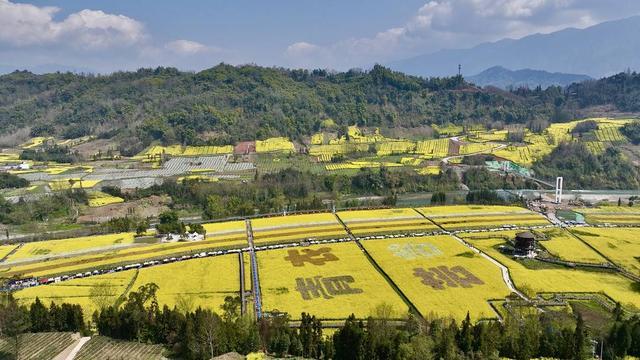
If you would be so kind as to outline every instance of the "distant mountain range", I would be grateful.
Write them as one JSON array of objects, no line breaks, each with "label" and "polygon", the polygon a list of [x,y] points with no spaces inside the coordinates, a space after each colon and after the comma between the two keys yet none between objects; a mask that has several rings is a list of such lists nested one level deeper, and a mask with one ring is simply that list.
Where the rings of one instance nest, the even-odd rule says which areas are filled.
[{"label": "distant mountain range", "polygon": [[393,69],[410,74],[424,76],[449,76],[457,73],[458,63],[462,65],[463,74],[477,74],[486,69],[498,65],[510,69],[537,69],[553,72],[576,74],[585,74],[597,78],[624,71],[628,68],[640,70],[640,15],[629,18],[601,23],[584,29],[569,28],[548,34],[537,34],[518,39],[506,39],[490,43],[484,43],[468,49],[443,50],[387,64]]},{"label": "distant mountain range", "polygon": [[557,72],[553,73],[545,71],[528,69],[515,70],[510,70],[500,66],[494,66],[474,76],[466,77],[466,80],[480,86],[495,86],[503,89],[523,87],[534,88],[540,85],[544,90],[550,86],[566,86],[574,82],[578,82],[593,79],[586,75],[559,73]]}]

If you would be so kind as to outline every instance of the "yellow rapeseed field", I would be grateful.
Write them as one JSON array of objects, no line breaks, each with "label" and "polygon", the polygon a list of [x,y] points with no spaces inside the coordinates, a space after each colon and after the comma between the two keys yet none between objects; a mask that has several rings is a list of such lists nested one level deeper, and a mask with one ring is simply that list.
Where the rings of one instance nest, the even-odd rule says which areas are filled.
[{"label": "yellow rapeseed field", "polygon": [[[45,305],[49,306],[52,301],[58,304],[65,302],[75,304],[82,306],[85,317],[90,317],[94,311],[103,306],[113,305],[119,297],[123,294],[127,287],[133,279],[136,271],[127,271],[84,278],[80,278],[53,284],[28,288],[15,292],[14,295],[19,302],[26,305],[31,304],[37,296]],[[96,291],[97,288],[102,288],[102,291]]]},{"label": "yellow rapeseed field", "polygon": [[395,141],[386,141],[376,144],[376,152],[378,156],[386,156],[394,154],[402,154],[409,153],[414,151],[416,147],[416,143],[412,141],[404,140],[399,140]]},{"label": "yellow rapeseed field", "polygon": [[295,150],[294,144],[287,138],[283,137],[278,137],[274,138],[269,138],[265,140],[256,140],[256,153],[279,152],[294,152]]},{"label": "yellow rapeseed field", "polygon": [[15,244],[13,245],[4,245],[0,246],[0,259],[4,258],[6,256],[14,249],[19,245]]},{"label": "yellow rapeseed field", "polygon": [[52,181],[48,183],[50,189],[54,191],[66,190],[71,189],[90,189],[96,186],[102,180],[82,180],[78,178],[68,179]]},{"label": "yellow rapeseed field", "polygon": [[586,215],[593,214],[633,214],[637,215],[640,214],[640,206],[624,206],[608,205],[604,204],[596,207],[587,207],[575,209],[576,212],[581,213]]},{"label": "yellow rapeseed field", "polygon": [[392,232],[406,232],[410,231],[423,232],[428,232],[438,230],[437,226],[423,217],[414,210],[410,208],[396,208],[392,209],[360,210],[338,212],[338,215],[355,235],[378,234]]},{"label": "yellow rapeseed field", "polygon": [[403,219],[410,219],[421,218],[420,214],[419,214],[411,208],[391,208],[387,209],[365,210],[355,210],[341,211],[337,212],[338,216],[346,223],[376,220]]},{"label": "yellow rapeseed field", "polygon": [[264,311],[280,311],[289,313],[293,319],[299,319],[302,312],[312,313],[323,319],[344,319],[353,313],[357,318],[364,318],[371,314],[373,309],[383,303],[390,305],[398,317],[404,316],[408,309],[406,305],[379,273],[374,269],[365,256],[353,242],[336,244],[311,246],[303,248],[274,250],[257,253]]},{"label": "yellow rapeseed field", "polygon": [[424,167],[417,170],[418,173],[422,175],[438,175],[442,172],[440,166],[434,165],[430,165],[425,167]]},{"label": "yellow rapeseed field", "polygon": [[[102,301],[109,305],[113,304],[123,293],[131,281],[135,280],[131,287],[131,291],[137,290],[140,286],[152,282],[159,286],[157,295],[160,306],[166,305],[170,307],[177,306],[183,310],[195,310],[198,306],[212,309],[219,312],[225,296],[239,296],[239,264],[237,255],[225,255],[223,256],[199,259],[140,269],[136,277],[136,270],[130,270],[121,272],[71,280],[49,285],[39,286],[22,290],[15,293],[16,298],[24,303],[30,303],[38,297],[47,304],[52,301],[58,303],[67,302],[82,305],[86,316],[90,316]],[[97,286],[109,287],[109,291],[97,301],[94,297],[96,293],[91,290]]]},{"label": "yellow rapeseed field", "polygon": [[246,226],[245,221],[228,221],[224,222],[220,222],[206,223],[202,224],[206,232],[207,237],[212,236],[216,236],[220,235],[242,233],[243,235],[246,231]]},{"label": "yellow rapeseed field", "polygon": [[449,139],[434,139],[430,140],[418,141],[416,145],[415,153],[421,155],[425,158],[431,159],[434,158],[442,158],[447,156],[449,151]]},{"label": "yellow rapeseed field", "polygon": [[154,283],[159,286],[158,299],[160,306],[166,305],[170,307],[177,306],[183,310],[193,311],[198,307],[209,308],[220,313],[220,307],[224,302],[225,296],[239,296],[239,263],[237,254],[197,259],[141,269],[132,288],[134,290],[147,283]]},{"label": "yellow rapeseed field", "polygon": [[528,226],[549,225],[549,222],[542,215],[534,213],[528,214],[514,214],[492,215],[458,216],[432,218],[434,221],[443,227],[449,230],[473,229],[480,228],[493,228],[500,227],[504,225],[519,226]]},{"label": "yellow rapeseed field", "polygon": [[[619,275],[613,273],[589,271],[559,267],[536,269],[528,268],[520,262],[513,259],[509,256],[502,254],[497,247],[506,243],[502,236],[513,236],[513,231],[502,232],[466,234],[462,236],[478,248],[509,268],[511,275],[516,287],[527,290],[531,293],[556,292],[582,292],[603,293],[620,302],[623,306],[640,308],[640,296],[633,290],[631,281]],[[483,237],[481,240],[473,238]]]},{"label": "yellow rapeseed field", "polygon": [[92,270],[98,267],[113,267],[119,264],[125,264],[144,261],[150,259],[160,259],[185,254],[190,254],[217,249],[243,248],[247,246],[246,236],[242,234],[228,234],[228,235],[208,237],[207,240],[191,242],[164,243],[149,245],[143,245],[130,248],[114,250],[106,250],[100,253],[53,259],[46,262],[34,262],[22,264],[0,264],[0,277],[10,277],[15,275],[24,277],[29,276],[46,276],[75,273],[81,271]]},{"label": "yellow rapeseed field", "polygon": [[554,229],[543,231],[548,237],[549,239],[539,243],[551,254],[563,260],[587,263],[595,263],[600,264],[608,262],[604,258],[590,248],[581,241],[570,234],[567,231],[559,229]]},{"label": "yellow rapeseed field", "polygon": [[508,206],[486,205],[453,205],[451,206],[441,206],[423,207],[418,209],[420,212],[429,217],[465,215],[497,215],[502,214],[525,213],[534,213],[524,207]]},{"label": "yellow rapeseed field", "polygon": [[342,238],[347,236],[343,226],[338,221],[334,215],[330,213],[317,213],[313,214],[309,214],[285,216],[278,216],[266,218],[251,219],[252,228],[254,236],[254,242],[257,244],[293,242],[297,240],[327,238]]},{"label": "yellow rapeseed field", "polygon": [[164,146],[154,145],[156,146],[151,146],[134,157],[136,159],[144,159],[161,155],[182,156],[193,156],[216,155],[229,154],[233,153],[233,145],[217,146],[186,146],[176,145]]},{"label": "yellow rapeseed field", "polygon": [[20,145],[21,148],[26,149],[31,149],[40,146],[46,142],[46,141],[54,139],[51,137],[35,137],[33,138],[32,138],[28,141]]},{"label": "yellow rapeseed field", "polygon": [[435,314],[439,316],[450,316],[461,321],[468,311],[473,319],[496,317],[495,313],[487,301],[491,299],[502,299],[510,293],[502,278],[500,268],[480,256],[449,236],[431,236],[427,237],[364,241],[363,244],[375,260],[423,315]]},{"label": "yellow rapeseed field", "polygon": [[626,206],[604,205],[590,208],[581,208],[576,211],[585,215],[586,221],[591,224],[605,224],[630,225],[640,224],[640,207],[636,206]]},{"label": "yellow rapeseed field", "polygon": [[6,260],[11,261],[34,258],[48,257],[56,255],[69,254],[82,251],[113,248],[119,246],[126,246],[134,243],[134,233],[121,233],[117,234],[99,235],[75,238],[57,240],[39,241],[26,243]]},{"label": "yellow rapeseed field", "polygon": [[88,194],[88,203],[90,207],[98,207],[118,203],[124,202],[124,199],[101,192],[92,192]]},{"label": "yellow rapeseed field", "polygon": [[490,151],[498,146],[498,144],[492,143],[476,143],[471,142],[465,143],[460,147],[459,155],[464,155],[480,153],[486,153]]},{"label": "yellow rapeseed field", "polygon": [[325,167],[326,170],[331,171],[341,170],[369,168],[392,167],[399,167],[403,166],[402,164],[390,162],[361,161],[351,161],[353,162],[343,163],[327,164]]},{"label": "yellow rapeseed field", "polygon": [[640,275],[640,228],[581,228],[573,230],[575,234],[602,253],[613,262],[631,272]]}]

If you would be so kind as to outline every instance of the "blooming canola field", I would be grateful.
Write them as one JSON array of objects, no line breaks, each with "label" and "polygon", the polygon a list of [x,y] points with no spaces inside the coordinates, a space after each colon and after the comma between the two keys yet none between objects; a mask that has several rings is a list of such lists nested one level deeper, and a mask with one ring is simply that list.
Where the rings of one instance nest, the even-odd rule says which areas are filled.
[{"label": "blooming canola field", "polygon": [[286,249],[261,252],[257,253],[264,311],[288,312],[295,320],[303,312],[310,312],[323,319],[344,319],[353,313],[357,318],[365,318],[373,313],[374,309],[381,304],[390,305],[398,318],[406,314],[408,307],[379,273],[375,269],[354,243],[310,246],[300,249]]},{"label": "blooming canola field", "polygon": [[[239,296],[242,282],[249,301],[260,300],[263,312],[287,312],[295,321],[304,310],[326,320],[341,320],[352,314],[364,319],[384,304],[392,308],[395,317],[400,318],[410,311],[462,319],[468,312],[473,319],[495,318],[502,312],[495,309],[512,293],[504,276],[509,276],[516,289],[530,297],[552,293],[586,293],[603,295],[633,311],[640,309],[640,297],[632,276],[639,276],[640,227],[556,227],[540,214],[518,206],[455,205],[414,208],[389,208],[289,215],[204,223],[205,238],[197,241],[162,242],[151,236],[136,237],[132,232],[4,245],[0,246],[0,277],[6,281],[35,278],[36,283],[48,283],[15,291],[16,298],[26,305],[37,297],[47,302],[75,302],[91,313],[104,304],[117,304],[130,292],[147,283],[159,285],[158,302],[163,305],[192,309],[202,306],[218,310],[226,296]],[[517,232],[530,230],[536,234],[541,255],[573,264],[566,266],[536,260],[515,258],[508,251]],[[257,274],[251,266],[255,258]],[[514,225],[519,229],[503,229]]]}]

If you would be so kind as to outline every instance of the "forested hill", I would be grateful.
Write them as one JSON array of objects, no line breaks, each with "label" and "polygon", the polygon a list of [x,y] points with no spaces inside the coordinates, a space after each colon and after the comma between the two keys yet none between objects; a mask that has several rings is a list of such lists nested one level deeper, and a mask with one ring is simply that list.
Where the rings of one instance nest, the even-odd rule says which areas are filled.
[{"label": "forested hill", "polygon": [[30,127],[32,136],[47,134],[67,138],[93,134],[102,137],[137,137],[145,145],[155,139],[170,143],[198,144],[206,139],[211,143],[222,143],[281,135],[296,139],[316,131],[325,119],[333,119],[337,125],[355,124],[385,128],[400,127],[415,127],[437,123],[524,123],[536,119],[559,121],[575,116],[581,107],[611,102],[626,110],[637,110],[638,96],[633,101],[625,96],[637,93],[640,77],[635,74],[621,74],[627,79],[623,94],[611,94],[620,91],[616,77],[574,87],[568,93],[557,87],[541,90],[505,92],[495,89],[480,89],[468,84],[460,77],[427,79],[406,75],[378,66],[367,72],[355,71],[332,73],[322,70],[291,70],[253,66],[233,66],[223,64],[197,73],[181,72],[172,68],[142,69],[135,72],[120,72],[104,76],[82,75],[67,73],[36,75],[26,72],[15,72],[0,77],[0,130],[5,134]]}]

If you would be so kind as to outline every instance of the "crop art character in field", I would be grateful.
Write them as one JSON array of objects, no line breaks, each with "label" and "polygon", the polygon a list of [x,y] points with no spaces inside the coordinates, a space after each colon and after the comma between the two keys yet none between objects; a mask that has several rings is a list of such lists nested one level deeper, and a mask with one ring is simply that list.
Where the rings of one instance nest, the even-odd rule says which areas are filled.
[{"label": "crop art character in field", "polygon": [[322,276],[317,276],[310,278],[296,278],[296,289],[301,295],[304,300],[310,300],[314,298],[318,298],[331,299],[336,296],[354,294],[359,294],[363,292],[363,290],[358,288],[353,288],[349,285],[355,282],[354,278],[349,275],[322,278]]},{"label": "crop art character in field", "polygon": [[440,266],[436,267],[433,267],[428,270],[421,268],[414,268],[414,275],[422,279],[422,283],[437,290],[441,290],[445,289],[445,284],[449,287],[455,287],[470,288],[474,285],[484,285],[484,282],[478,278],[462,266],[457,266],[450,268],[446,266]]}]

